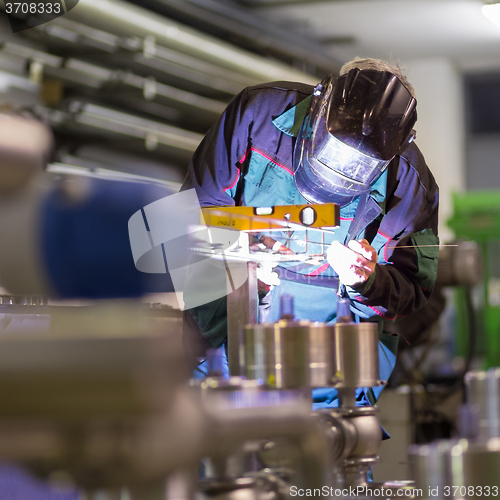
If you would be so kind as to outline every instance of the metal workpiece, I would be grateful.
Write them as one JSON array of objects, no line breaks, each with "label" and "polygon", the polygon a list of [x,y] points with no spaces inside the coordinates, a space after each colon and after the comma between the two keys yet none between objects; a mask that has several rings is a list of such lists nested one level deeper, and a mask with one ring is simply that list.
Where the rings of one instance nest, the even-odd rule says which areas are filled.
[{"label": "metal workpiece", "polygon": [[295,461],[294,465],[300,477],[299,481],[304,487],[319,488],[325,483],[329,461],[323,430],[311,416],[310,405],[310,395],[297,391],[270,390],[259,381],[233,377],[228,380],[208,377],[192,389],[200,391],[201,410],[208,424],[209,431],[207,435],[207,452],[212,464],[215,464],[215,479],[219,482],[238,477],[237,471],[242,475],[246,472],[241,466],[248,465],[249,455],[253,455],[262,450],[263,442],[277,440],[286,442],[294,452]]},{"label": "metal workpiece", "polygon": [[308,338],[308,347],[307,351],[309,358],[309,382],[311,387],[319,387],[330,386],[335,380],[335,375],[338,367],[333,364],[333,360],[332,353],[334,352],[335,340],[335,329],[330,325],[319,323],[313,323],[309,325]]},{"label": "metal workpiece", "polygon": [[308,322],[304,323],[288,322],[283,320],[274,324],[247,325],[243,330],[244,360],[243,364],[244,376],[250,379],[261,379],[266,385],[279,389],[297,389],[309,386],[307,345],[309,326]]},{"label": "metal workpiece", "polygon": [[170,473],[181,468],[194,467],[198,457],[203,456],[206,430],[202,415],[197,410],[196,402],[177,390],[170,408],[162,412],[153,413],[137,419],[126,418],[120,419],[101,418],[89,419],[83,426],[51,419],[0,420],[0,456],[5,460],[13,461],[28,468],[33,474],[43,478],[50,478],[55,471],[62,471],[71,482],[88,491],[153,484],[163,479]]},{"label": "metal workpiece", "polygon": [[201,454],[200,445],[204,422],[198,404],[180,390],[187,382],[189,377],[178,330],[178,321],[150,321],[143,307],[133,307],[129,301],[118,303],[69,311],[63,310],[58,314],[53,306],[50,329],[4,332],[0,338],[0,396],[3,402],[0,409],[0,460],[16,462],[45,478],[55,471],[64,471],[76,485],[89,489],[118,487],[157,480],[176,467],[192,463]]},{"label": "metal workpiece", "polygon": [[424,493],[424,498],[434,498],[443,499],[447,498],[466,499],[484,495],[498,496],[499,490],[500,452],[500,439],[494,438],[484,441],[478,441],[465,439],[451,440],[445,440],[423,445],[412,445],[409,449],[409,456],[416,488],[421,489]]},{"label": "metal workpiece", "polygon": [[242,337],[243,346],[242,355],[242,363],[243,375],[250,379],[258,379],[263,381],[267,386],[279,389],[297,389],[311,387],[331,386],[335,372],[333,351],[334,347],[334,326],[306,321],[293,321],[281,320],[273,324],[248,325],[243,328]]},{"label": "metal workpiece", "polygon": [[462,241],[456,241],[456,245],[445,246],[439,249],[439,258],[437,279],[436,282],[443,286],[461,286],[472,287],[476,285],[481,281],[483,274],[483,265],[480,246],[474,241]]},{"label": "metal workpiece", "polygon": [[382,442],[382,433],[380,424],[375,414],[379,412],[376,408],[368,407],[361,407],[357,414],[353,414],[345,419],[353,425],[355,429],[357,438],[355,446],[348,456],[349,459],[372,457],[376,458]]},{"label": "metal workpiece", "polygon": [[500,437],[500,368],[491,368],[486,371],[472,371],[467,373],[464,377],[467,403],[470,407],[472,412],[475,412],[476,422],[477,428],[475,434],[479,439],[484,439]]},{"label": "metal workpiece", "polygon": [[334,325],[304,321],[292,321],[283,319],[276,323],[247,325],[242,330],[241,368],[245,378],[262,380],[267,386],[279,389],[295,389],[309,387],[324,387],[331,386],[346,390],[342,396],[350,401],[343,406],[356,406],[351,389],[381,385],[379,374],[378,345],[378,326],[374,323],[338,323]]},{"label": "metal workpiece", "polygon": [[452,484],[450,460],[451,456],[450,452],[455,444],[453,441],[441,440],[432,443],[420,445],[411,445],[408,450],[409,459],[411,467],[412,475],[415,481],[415,488],[422,488],[426,493],[431,488],[436,488],[444,494],[444,486]]},{"label": "metal workpiece", "polygon": [[[500,438],[493,438],[486,441],[482,441],[460,440],[451,452],[452,457],[451,462],[453,474],[454,485],[461,484],[468,487],[474,487],[474,492],[472,495],[468,490],[468,496],[472,498],[477,496],[478,488],[490,487],[492,496],[497,496],[500,492],[499,474],[500,470]],[[461,467],[463,472],[459,475],[459,471]],[[462,478],[462,482],[457,482]]]},{"label": "metal workpiece", "polygon": [[180,351],[175,354],[175,342],[170,336],[130,337],[77,337],[70,335],[66,338],[44,333],[16,333],[4,334],[0,341],[0,398],[7,403],[0,406],[0,418],[52,417],[65,421],[80,422],[92,418],[115,418],[136,417],[155,411],[161,411],[169,406],[174,389],[189,377]]},{"label": "metal workpiece", "polygon": [[351,420],[342,418],[344,417],[335,410],[317,410],[312,415],[319,420],[320,424],[324,429],[329,448],[332,463],[339,464],[350,455],[356,446],[358,438],[355,426]]},{"label": "metal workpiece", "polygon": [[363,323],[338,323],[334,325],[335,329],[335,343],[334,347],[335,359],[335,378],[333,382],[336,387],[354,388],[361,387],[371,387],[381,385],[379,370],[378,345],[378,324],[365,322]]},{"label": "metal workpiece", "polygon": [[459,416],[460,434],[467,437],[437,441],[427,444],[410,446],[408,451],[415,487],[422,489],[425,498],[447,498],[466,499],[481,496],[498,496],[500,486],[499,482],[500,472],[500,368],[492,368],[487,371],[471,371],[464,376],[467,404],[461,407]]},{"label": "metal workpiece", "polygon": [[[69,398],[68,391],[60,390],[58,399],[60,411],[56,412],[56,394],[52,392],[52,388],[57,391],[64,383],[57,383],[54,379],[42,378],[33,389],[40,393],[36,399],[32,392],[25,392],[25,397],[38,403],[21,408],[19,403],[12,405],[16,413],[4,411],[0,421],[0,459],[20,463],[39,477],[49,477],[56,471],[63,471],[74,484],[89,491],[97,489],[131,486],[158,481],[179,467],[191,467],[206,450],[203,446],[206,425],[196,400],[179,390],[173,390],[155,395],[160,399],[165,395],[165,402],[156,405],[157,409],[151,405],[138,408],[132,405],[141,398],[123,384],[110,385],[109,380],[101,380],[105,390],[99,391],[96,382],[83,391],[79,386],[74,386],[74,396]],[[48,410],[44,411],[40,402],[46,395]],[[132,401],[128,406],[121,400],[131,397]],[[67,376],[67,384],[75,381],[72,376]],[[148,388],[143,387],[144,396],[148,397]],[[33,377],[27,377],[26,383],[33,383]],[[112,390],[116,391],[116,399],[112,398]],[[89,399],[90,388],[94,394]],[[63,372],[58,378],[66,378]],[[85,403],[89,404],[89,408],[85,410]],[[20,384],[12,383],[17,389]],[[19,416],[22,409],[25,416]],[[110,408],[114,402],[114,412]]]},{"label": "metal workpiece", "polygon": [[243,441],[283,439],[287,440],[295,450],[298,463],[296,469],[298,476],[295,483],[306,488],[320,488],[326,484],[329,465],[328,453],[323,430],[311,416],[309,411],[302,405],[291,405],[287,406],[261,407],[227,410],[218,414],[210,431],[213,441],[213,449],[219,449],[223,454],[234,450],[235,445]]},{"label": "metal workpiece", "polygon": [[237,376],[242,375],[241,359],[243,342],[240,338],[241,331],[244,326],[250,324],[254,324],[258,322],[258,304],[257,263],[250,262],[247,264],[248,274],[248,279],[244,284],[226,296],[227,303],[228,357],[229,372],[233,376]]},{"label": "metal workpiece", "polygon": [[327,442],[329,446],[330,460],[333,465],[331,476],[334,486],[341,488],[350,487],[357,488],[368,484],[368,474],[372,465],[380,460],[377,456],[382,440],[382,434],[379,421],[376,416],[378,409],[371,407],[359,407],[351,409],[341,408],[329,410],[318,410],[313,413],[324,428]]}]

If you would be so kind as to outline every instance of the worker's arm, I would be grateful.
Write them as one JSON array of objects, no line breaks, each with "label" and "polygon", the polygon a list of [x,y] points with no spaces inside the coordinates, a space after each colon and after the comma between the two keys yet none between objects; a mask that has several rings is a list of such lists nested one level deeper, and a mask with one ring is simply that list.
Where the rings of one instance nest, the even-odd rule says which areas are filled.
[{"label": "worker's arm", "polygon": [[[439,239],[430,232],[415,233],[415,234],[401,240],[399,245],[406,248],[395,248],[389,262],[384,264],[377,263],[373,272],[366,281],[348,288],[349,295],[354,300],[354,307],[368,317],[376,315],[389,320],[406,316],[420,309],[425,305],[431,294],[437,273],[438,249]],[[419,244],[436,245],[419,247]]]},{"label": "worker's arm", "polygon": [[379,316],[385,319],[393,319],[411,314],[424,306],[431,295],[436,277],[439,251],[438,226],[438,188],[417,147],[413,145],[398,162],[391,163],[388,177],[387,196],[385,202],[385,212],[376,235],[370,242],[377,250],[377,263],[374,270],[365,281],[346,288],[352,301],[352,307],[362,317],[366,318]]},{"label": "worker's arm", "polygon": [[251,120],[248,111],[247,91],[245,89],[231,101],[222,115],[205,136],[193,155],[189,163],[187,176],[181,188],[183,190],[194,188],[197,193],[201,206],[235,206],[234,199],[241,173],[240,165],[244,160],[249,141],[248,137]]}]

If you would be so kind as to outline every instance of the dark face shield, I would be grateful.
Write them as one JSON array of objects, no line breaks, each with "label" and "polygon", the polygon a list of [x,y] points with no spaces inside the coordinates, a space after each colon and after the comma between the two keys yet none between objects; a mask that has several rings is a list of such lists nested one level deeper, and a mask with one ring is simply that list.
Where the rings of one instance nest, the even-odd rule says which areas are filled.
[{"label": "dark face shield", "polygon": [[385,72],[353,70],[335,82],[331,77],[324,80],[313,95],[310,109],[299,134],[294,157],[295,180],[299,192],[309,201],[315,203],[335,202],[344,205],[368,190],[370,186],[385,169],[392,159],[408,142],[412,127],[416,120],[415,101],[404,86],[394,75]]}]

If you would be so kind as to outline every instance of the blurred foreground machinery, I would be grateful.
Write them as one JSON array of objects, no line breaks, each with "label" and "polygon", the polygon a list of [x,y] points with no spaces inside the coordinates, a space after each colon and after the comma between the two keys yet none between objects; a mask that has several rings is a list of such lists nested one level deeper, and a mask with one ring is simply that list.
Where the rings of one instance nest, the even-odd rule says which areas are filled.
[{"label": "blurred foreground machinery", "polygon": [[[44,171],[51,146],[50,132],[38,122],[11,115],[0,115],[2,184],[0,226],[2,232],[0,282],[9,292],[2,296],[0,348],[0,460],[26,467],[33,475],[51,480],[62,477],[90,497],[99,498],[104,489],[108,498],[123,498],[123,487],[133,499],[164,498],[164,480],[178,470],[185,471],[185,496],[190,497],[196,490],[196,467],[202,456],[227,456],[247,441],[282,438],[301,451],[295,484],[311,488],[323,486],[327,460],[322,432],[310,417],[310,409],[301,399],[281,410],[256,403],[253,407],[241,409],[213,408],[202,396],[202,387],[189,387],[187,366],[180,341],[181,327],[179,312],[150,308],[138,300],[145,293],[174,291],[164,259],[153,259],[153,272],[139,272],[133,258],[133,242],[129,240],[129,220],[147,205],[174,193],[168,186],[152,183],[49,175]],[[161,256],[162,247],[147,237],[153,228],[139,227],[146,237],[139,242],[141,253],[152,251]],[[91,299],[86,305],[48,302],[46,297],[62,299]],[[10,497],[15,493],[0,484],[0,490]],[[178,215],[166,213],[167,217],[179,219]]]},{"label": "blurred foreground machinery", "polygon": [[[374,408],[356,406],[356,388],[379,386],[378,335],[376,324],[353,324],[347,311],[345,321],[334,326],[294,321],[292,305],[285,307],[283,319],[275,324],[253,324],[250,315],[256,289],[242,302],[238,293],[233,296],[246,310],[246,316],[231,317],[233,348],[241,375],[225,379],[214,372],[202,382],[189,384],[187,368],[180,344],[179,317],[147,308],[136,299],[147,292],[174,291],[167,274],[139,273],[132,259],[127,222],[142,207],[172,193],[165,185],[49,176],[43,171],[50,151],[50,134],[39,124],[12,116],[0,116],[1,138],[10,137],[1,146],[4,191],[0,194],[2,243],[0,247],[0,282],[11,293],[2,298],[0,348],[0,459],[24,466],[34,475],[52,480],[64,478],[91,498],[130,498],[144,500],[165,498],[165,479],[180,476],[183,489],[175,498],[286,498],[298,491],[321,491],[323,496],[340,496],[354,487],[358,497],[363,496],[383,436]],[[310,390],[314,387],[338,388],[340,408],[311,412]],[[87,306],[55,306],[47,303],[45,297],[95,299]],[[257,285],[251,271],[242,293]],[[197,467],[203,459],[204,479],[198,481]],[[29,136],[34,139],[29,148],[20,138]]]},{"label": "blurred foreground machinery", "polygon": [[[0,284],[7,288],[0,309],[0,459],[25,467],[36,477],[69,483],[88,498],[148,500],[164,499],[269,500],[298,496],[367,497],[418,496],[412,482],[371,482],[370,469],[377,461],[383,433],[374,407],[357,405],[356,389],[380,386],[377,324],[351,322],[348,306],[335,326],[293,320],[293,305],[284,298],[280,322],[256,324],[257,294],[255,263],[248,264],[248,280],[228,297],[229,359],[232,378],[222,377],[214,354],[211,373],[205,380],[191,383],[180,340],[180,314],[146,307],[138,299],[146,293],[174,291],[165,259],[160,259],[164,273],[141,272],[136,268],[127,231],[129,219],[145,206],[174,193],[164,184],[47,175],[44,170],[50,148],[50,133],[38,124],[12,116],[0,116],[2,169],[0,196]],[[469,375],[471,405],[463,414],[463,434],[473,463],[492,463],[476,473],[486,486],[497,465],[498,384],[496,372],[485,377]],[[337,388],[339,408],[311,411],[311,388]],[[418,464],[414,477],[418,484],[426,484],[425,467],[434,470],[431,446],[411,452]],[[45,297],[92,299],[88,306],[53,306]],[[143,251],[162,246],[149,241],[150,228],[144,227]],[[451,276],[442,286],[452,284],[456,264],[443,273]],[[458,275],[462,280],[464,264],[458,264]],[[32,137],[29,147],[19,138]]]},{"label": "blurred foreground machinery", "polygon": [[465,378],[467,403],[461,407],[458,415],[459,431],[457,438],[446,440],[437,440],[427,444],[410,446],[409,453],[416,489],[419,493],[419,498],[430,499],[470,499],[484,496],[498,498],[500,491],[500,368],[491,368],[487,371],[476,371],[468,372]]},{"label": "blurred foreground machinery", "polygon": [[[383,434],[374,408],[356,406],[355,388],[379,385],[377,325],[371,324],[339,323],[331,326],[285,319],[276,324],[249,325],[242,331],[246,348],[242,363],[243,377],[221,378],[214,367],[210,377],[190,385],[177,329],[173,320],[158,322],[136,304],[106,301],[80,315],[62,312],[54,315],[50,331],[17,332],[0,337],[0,395],[4,402],[0,410],[0,459],[16,462],[43,478],[65,477],[93,498],[105,489],[108,499],[119,498],[125,486],[131,499],[163,499],[165,479],[182,472],[183,498],[233,498],[254,499],[287,498],[298,491],[321,491],[323,496],[335,496],[334,492],[354,492],[362,498],[369,487],[398,488],[411,491],[411,484],[370,483],[369,470],[376,461]],[[340,408],[311,412],[310,388],[325,385],[339,389]],[[202,480],[196,480],[196,467],[203,458],[205,472]]]},{"label": "blurred foreground machinery", "polygon": [[411,433],[410,443],[426,443],[438,438],[448,438],[456,433],[456,409],[464,400],[464,375],[480,363],[482,354],[481,348],[480,319],[475,294],[483,275],[483,261],[479,247],[475,241],[455,240],[440,248],[436,283],[429,302],[417,313],[392,323],[385,323],[386,329],[400,336],[397,362],[388,384],[391,389],[404,390],[408,397],[410,421],[406,424]]},{"label": "blurred foreground machinery", "polygon": [[[483,190],[455,194],[453,199],[454,209],[453,216],[448,220],[448,224],[453,230],[457,238],[470,240],[478,245],[483,263],[483,269],[479,276],[479,280],[482,284],[481,289],[476,292],[476,299],[478,314],[478,352],[484,360],[484,368],[500,366],[500,270],[498,258],[500,241],[500,192],[496,190]],[[458,347],[463,356],[468,348],[467,335],[462,315],[458,319]]]}]

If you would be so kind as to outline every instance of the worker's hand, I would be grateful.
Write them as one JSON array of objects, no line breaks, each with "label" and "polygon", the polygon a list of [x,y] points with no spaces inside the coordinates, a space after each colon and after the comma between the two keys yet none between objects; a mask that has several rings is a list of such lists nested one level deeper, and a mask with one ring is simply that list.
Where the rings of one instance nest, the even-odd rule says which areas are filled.
[{"label": "worker's hand", "polygon": [[337,272],[340,280],[344,285],[351,286],[363,283],[367,280],[374,271],[377,260],[377,251],[370,245],[366,239],[360,241],[350,240],[347,247],[336,241],[331,244],[327,251],[327,259],[332,268]]},{"label": "worker's hand", "polygon": [[277,286],[281,283],[279,279],[278,273],[272,270],[278,265],[282,254],[293,254],[294,252],[279,242],[268,236],[260,236],[260,239],[255,238],[250,247],[250,251],[265,250],[269,251],[274,255],[269,255],[269,260],[265,262],[260,262],[257,269],[258,291],[266,293],[270,291],[275,286]]},{"label": "worker's hand", "polygon": [[281,283],[277,272],[274,271],[274,268],[278,265],[278,261],[267,262],[259,263],[257,269],[256,273],[258,281],[258,291],[267,293],[275,286],[277,286]]}]

